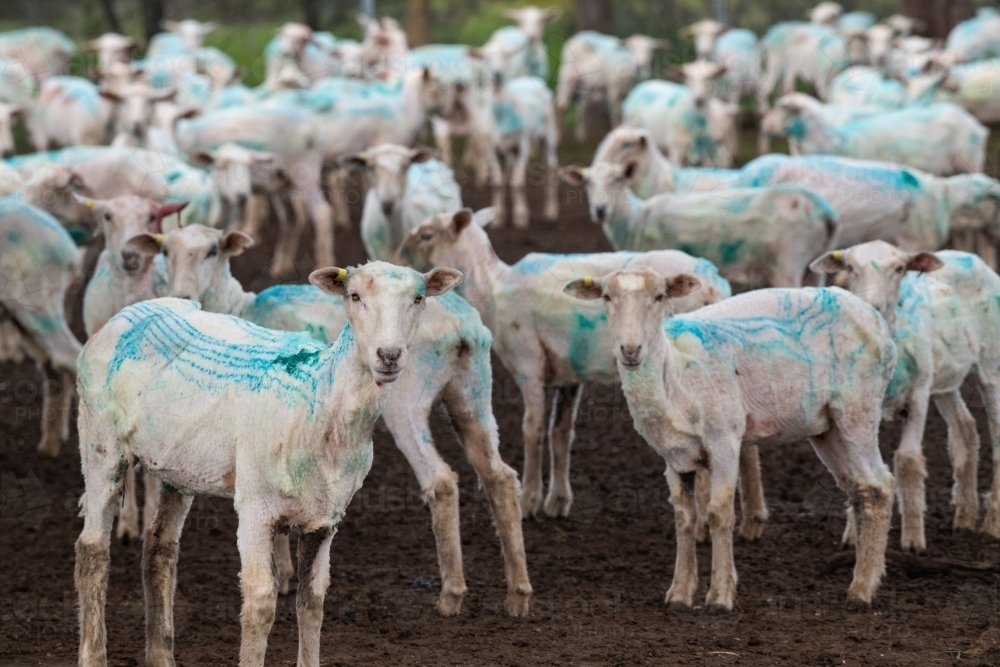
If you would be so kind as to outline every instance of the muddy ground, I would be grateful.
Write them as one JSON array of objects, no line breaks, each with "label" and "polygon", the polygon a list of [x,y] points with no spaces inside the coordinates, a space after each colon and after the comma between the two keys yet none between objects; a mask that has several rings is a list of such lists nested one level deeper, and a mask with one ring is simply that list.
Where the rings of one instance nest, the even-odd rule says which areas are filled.
[{"label": "muddy ground", "polygon": [[[730,615],[668,614],[663,604],[674,558],[674,528],[661,461],[633,430],[621,392],[596,387],[586,394],[578,423],[573,465],[576,506],[569,519],[524,522],[526,548],[534,595],[528,620],[508,619],[502,613],[505,587],[497,537],[473,472],[444,419],[434,416],[436,442],[461,479],[462,539],[469,592],[459,617],[440,619],[433,607],[440,585],[430,519],[410,469],[385,432],[375,433],[375,466],[346,514],[332,548],[332,583],[326,600],[321,657],[324,665],[634,665],[638,664],[859,665],[1000,664],[1000,547],[997,542],[951,533],[950,474],[943,421],[932,413],[926,435],[928,466],[927,557],[993,564],[993,571],[943,573],[890,565],[873,609],[861,614],[843,608],[852,562],[833,563],[843,525],[843,496],[807,444],[761,451],[770,522],[759,544],[737,543],[738,610]],[[77,635],[72,547],[81,527],[76,504],[82,488],[76,434],[57,460],[40,458],[33,452],[40,433],[35,370],[31,365],[0,365],[0,467],[3,471],[4,517],[0,523],[0,666],[75,664]],[[182,539],[177,602],[176,662],[181,666],[237,664],[240,629],[236,517],[228,500],[197,499]],[[108,605],[109,656],[112,665],[143,664],[143,615],[139,544],[113,545]],[[563,215],[556,224],[533,217],[530,231],[492,231],[498,255],[510,262],[531,251],[586,252],[610,249],[599,228],[588,221],[582,192],[562,188]],[[509,375],[495,363],[495,408],[504,460],[521,470],[521,400]],[[268,649],[268,665],[294,665],[297,643],[293,596],[281,598]],[[277,282],[265,269],[274,240],[268,239],[236,262],[236,276],[257,290]],[[355,230],[337,233],[337,256],[342,266],[359,262],[364,256]],[[707,590],[711,547],[699,546],[700,600]],[[987,490],[992,469],[988,446],[981,450],[980,489]],[[882,433],[883,455],[890,461],[899,430],[888,426]],[[477,208],[488,203],[488,193],[468,186],[465,201]],[[985,415],[970,387],[969,397],[985,441]],[[541,190],[530,188],[532,212],[541,212]],[[898,549],[898,516],[890,538],[891,549]],[[306,256],[299,265],[303,278],[313,266]]]}]

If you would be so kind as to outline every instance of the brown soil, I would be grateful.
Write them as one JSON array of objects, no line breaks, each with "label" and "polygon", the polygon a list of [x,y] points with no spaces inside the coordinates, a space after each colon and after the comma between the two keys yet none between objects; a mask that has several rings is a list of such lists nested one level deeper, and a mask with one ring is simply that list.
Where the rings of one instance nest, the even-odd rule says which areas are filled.
[{"label": "brown soil", "polygon": [[[848,612],[843,606],[851,570],[826,565],[839,551],[844,496],[806,444],[762,451],[765,487],[772,518],[759,544],[736,544],[739,611],[729,615],[669,614],[663,604],[674,557],[673,521],[661,459],[634,433],[621,392],[595,391],[586,395],[578,424],[573,466],[577,504],[571,518],[524,523],[529,569],[535,592],[528,620],[507,619],[502,612],[505,589],[498,540],[474,474],[444,421],[434,416],[438,447],[460,475],[463,547],[469,591],[460,617],[443,619],[432,608],[440,585],[429,512],[422,505],[412,472],[385,432],[375,433],[376,463],[344,519],[332,548],[333,581],[326,600],[322,664],[591,665],[620,664],[867,665],[1000,664],[1000,579],[995,572],[909,575],[891,562],[871,612]],[[3,470],[4,513],[0,529],[0,666],[76,664],[77,625],[73,581],[74,543],[82,524],[76,505],[82,488],[75,436],[57,460],[40,458],[33,450],[39,436],[37,376],[32,365],[0,365],[0,466]],[[236,664],[238,655],[240,599],[234,513],[228,501],[200,497],[193,506],[182,541],[176,614],[178,666]],[[950,474],[943,421],[933,413],[927,430],[928,484],[928,557],[998,564],[998,542],[951,533]],[[113,545],[108,604],[109,655],[112,665],[142,665],[144,646],[139,544]],[[582,192],[562,189],[563,216],[556,225],[533,219],[530,231],[492,231],[498,253],[509,262],[530,251],[584,252],[609,249],[600,231],[587,217]],[[521,469],[521,401],[508,374],[495,364],[495,405],[504,459]],[[269,665],[294,665],[298,646],[293,597],[281,598],[268,649]],[[237,277],[257,290],[276,281],[264,271],[273,238],[237,261]],[[363,260],[356,231],[338,233],[337,252],[343,266]],[[710,569],[710,546],[699,546],[702,600]],[[980,489],[988,488],[992,466],[988,445],[981,452]],[[883,431],[883,453],[889,461],[899,429]],[[976,395],[969,396],[986,443],[985,418]],[[486,205],[487,193],[468,189],[467,203]],[[531,189],[532,211],[541,211],[540,191]],[[889,543],[898,546],[898,518]]]}]

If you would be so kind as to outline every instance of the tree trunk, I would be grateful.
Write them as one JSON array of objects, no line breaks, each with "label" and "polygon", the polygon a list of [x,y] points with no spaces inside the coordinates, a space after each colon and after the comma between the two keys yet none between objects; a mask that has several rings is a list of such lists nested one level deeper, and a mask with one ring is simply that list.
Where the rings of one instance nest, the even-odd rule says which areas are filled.
[{"label": "tree trunk", "polygon": [[975,8],[970,0],[900,0],[900,13],[918,19],[924,23],[923,29],[917,32],[921,35],[937,39],[945,39],[954,26],[975,14]]},{"label": "tree trunk", "polygon": [[121,26],[115,9],[113,0],[101,0],[101,4],[106,18],[112,31],[121,35],[122,31]]},{"label": "tree trunk", "polygon": [[319,0],[302,0],[303,11],[305,23],[310,26],[313,30],[318,30],[320,22],[320,13]]},{"label": "tree trunk", "polygon": [[155,34],[161,32],[161,23],[164,17],[164,5],[163,0],[143,0],[142,5],[142,13],[144,32],[146,38],[147,44]]},{"label": "tree trunk", "polygon": [[614,31],[613,22],[613,16],[611,0],[576,0],[576,30],[594,30],[612,35]]},{"label": "tree trunk", "polygon": [[429,39],[429,0],[407,0],[407,8],[406,29],[408,42],[410,47],[420,46],[428,43]]}]

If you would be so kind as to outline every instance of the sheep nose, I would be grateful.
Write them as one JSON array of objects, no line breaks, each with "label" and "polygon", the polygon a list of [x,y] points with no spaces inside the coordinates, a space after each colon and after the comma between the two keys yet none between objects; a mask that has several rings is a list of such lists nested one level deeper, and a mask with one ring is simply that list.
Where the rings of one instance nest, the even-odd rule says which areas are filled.
[{"label": "sheep nose", "polygon": [[173,295],[175,299],[176,298],[188,300],[193,300],[193,296],[188,293],[184,292],[185,293],[180,293]]},{"label": "sheep nose", "polygon": [[392,214],[394,207],[394,201],[383,201],[381,205],[382,210],[384,215],[388,216]]},{"label": "sheep nose", "polygon": [[642,346],[640,345],[629,346],[625,345],[621,345],[620,349],[624,360],[629,364],[633,364],[637,363],[641,352]]},{"label": "sheep nose", "polygon": [[606,216],[607,210],[607,206],[595,206],[595,213],[597,220],[604,220]]},{"label": "sheep nose", "polygon": [[123,251],[121,256],[124,267],[128,270],[133,270],[139,267],[141,258],[140,254],[130,250]]},{"label": "sheep nose", "polygon": [[378,348],[376,353],[380,360],[389,365],[395,365],[401,357],[402,352],[401,348],[395,347],[397,348]]}]

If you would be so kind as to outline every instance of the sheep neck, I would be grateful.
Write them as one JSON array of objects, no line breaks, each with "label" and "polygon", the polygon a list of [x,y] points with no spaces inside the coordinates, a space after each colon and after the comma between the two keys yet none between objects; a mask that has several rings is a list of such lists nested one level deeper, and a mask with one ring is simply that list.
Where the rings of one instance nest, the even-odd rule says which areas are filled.
[{"label": "sheep neck", "polygon": [[463,231],[454,246],[456,267],[464,274],[464,280],[459,289],[460,293],[479,313],[487,327],[495,333],[495,313],[496,293],[507,280],[510,272],[510,266],[499,259],[494,250],[487,234],[482,228],[473,225]]},{"label": "sheep neck", "polygon": [[227,263],[219,278],[211,288],[207,290],[201,301],[202,307],[209,312],[228,314],[244,318],[252,306],[257,295],[255,292],[244,291],[241,284],[232,276]]},{"label": "sheep neck", "polygon": [[605,235],[616,250],[636,250],[635,232],[642,224],[643,201],[628,188],[624,188],[612,198],[613,202],[625,200],[610,209],[608,218],[602,225]]}]

